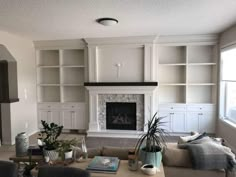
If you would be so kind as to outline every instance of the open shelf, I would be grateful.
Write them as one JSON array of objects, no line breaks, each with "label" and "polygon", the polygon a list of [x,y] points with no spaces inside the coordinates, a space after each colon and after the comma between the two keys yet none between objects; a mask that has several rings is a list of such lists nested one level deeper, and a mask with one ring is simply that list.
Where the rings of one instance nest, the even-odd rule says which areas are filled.
[{"label": "open shelf", "polygon": [[59,68],[38,68],[38,84],[58,84],[60,83],[59,74]]},{"label": "open shelf", "polygon": [[207,45],[203,46],[187,46],[188,59],[188,63],[216,63],[216,60],[213,54],[214,54],[214,46],[210,45]]},{"label": "open shelf", "polygon": [[60,87],[58,86],[38,86],[38,101],[41,102],[60,102]]},{"label": "open shelf", "polygon": [[83,50],[75,49],[69,49],[67,50],[63,50],[62,59],[61,65],[64,66],[84,66],[84,52]]},{"label": "open shelf", "polygon": [[198,65],[191,65],[193,66],[188,66],[188,82],[189,84],[194,83],[215,83],[215,81],[213,77],[213,74],[214,66],[208,65],[196,66]]},{"label": "open shelf", "polygon": [[81,86],[63,86],[62,89],[62,102],[84,102],[85,100],[85,88]]},{"label": "open shelf", "polygon": [[159,89],[159,102],[160,104],[165,103],[186,103],[186,87],[184,86],[160,86]]},{"label": "open shelf", "polygon": [[37,65],[40,66],[59,66],[59,50],[41,50],[40,52],[39,50],[37,61]]},{"label": "open shelf", "polygon": [[159,63],[162,64],[171,64],[186,63],[186,47],[184,46],[158,46],[158,53]]},{"label": "open shelf", "polygon": [[208,103],[212,104],[210,103],[215,103],[216,96],[214,96],[214,92],[215,93],[213,90],[215,86],[204,86],[201,85],[197,86],[188,86],[187,103]]},{"label": "open shelf", "polygon": [[186,82],[186,66],[183,66],[179,65],[175,66],[169,65],[171,66],[162,65],[160,66],[159,67],[159,82],[162,84],[174,83],[179,84],[185,84]]},{"label": "open shelf", "polygon": [[82,68],[67,68],[67,67],[62,69],[62,76],[61,74],[62,81],[61,79],[62,83],[63,84],[83,84],[84,82],[84,69]]}]

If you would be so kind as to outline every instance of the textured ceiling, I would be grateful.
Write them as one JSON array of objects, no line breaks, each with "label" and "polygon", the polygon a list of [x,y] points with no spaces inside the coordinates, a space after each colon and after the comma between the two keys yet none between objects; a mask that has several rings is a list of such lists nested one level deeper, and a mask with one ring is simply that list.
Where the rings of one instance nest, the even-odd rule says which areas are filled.
[{"label": "textured ceiling", "polygon": [[[0,30],[20,35],[34,40],[51,39],[69,39],[74,38],[97,37],[139,36],[140,35],[175,35],[198,34],[209,34],[221,32],[230,26],[236,23],[236,0],[0,0]],[[113,17],[118,19],[119,23],[114,26],[107,27],[97,24],[95,20],[101,17]]]}]

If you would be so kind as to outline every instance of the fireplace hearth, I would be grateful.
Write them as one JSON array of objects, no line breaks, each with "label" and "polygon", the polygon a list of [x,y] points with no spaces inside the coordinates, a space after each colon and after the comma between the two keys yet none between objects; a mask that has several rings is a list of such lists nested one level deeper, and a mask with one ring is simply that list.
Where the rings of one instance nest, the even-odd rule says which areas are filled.
[{"label": "fireplace hearth", "polygon": [[136,114],[136,103],[128,102],[130,103],[112,102],[107,102],[106,105],[106,129],[115,130],[136,130],[136,123],[137,119]]}]

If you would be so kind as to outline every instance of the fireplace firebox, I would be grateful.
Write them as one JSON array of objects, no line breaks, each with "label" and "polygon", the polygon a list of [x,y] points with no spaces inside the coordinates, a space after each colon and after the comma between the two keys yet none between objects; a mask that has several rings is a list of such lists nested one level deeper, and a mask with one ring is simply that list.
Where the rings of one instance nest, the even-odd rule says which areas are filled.
[{"label": "fireplace firebox", "polygon": [[119,102],[107,102],[106,105],[106,129],[119,130],[136,130],[136,103],[128,102],[129,103]]}]

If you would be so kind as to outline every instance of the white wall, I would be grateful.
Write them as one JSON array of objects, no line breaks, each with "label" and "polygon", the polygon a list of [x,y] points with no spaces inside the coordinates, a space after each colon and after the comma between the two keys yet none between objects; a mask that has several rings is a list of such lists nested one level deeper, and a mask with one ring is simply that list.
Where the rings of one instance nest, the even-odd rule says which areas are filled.
[{"label": "white wall", "polygon": [[[221,120],[218,121],[217,134],[218,136],[222,137],[228,141],[231,146],[235,149],[236,149],[236,137],[235,139],[236,131],[236,127],[232,127],[234,126],[228,124]],[[220,46],[221,48],[234,44],[236,44],[236,25],[235,25],[222,33],[220,37]]]},{"label": "white wall", "polygon": [[[8,138],[11,138],[4,141],[7,143],[14,143],[15,136],[19,133],[25,131],[29,134],[31,134],[37,131],[37,122],[36,99],[36,78],[35,55],[35,50],[32,41],[23,38],[15,35],[10,34],[6,32],[0,31],[0,43],[4,45],[9,51],[17,61],[18,85],[18,96],[20,101],[15,103],[11,103],[10,107],[11,123],[9,130],[5,126],[5,130],[8,130],[11,136]],[[8,105],[4,105],[3,107]]]}]

